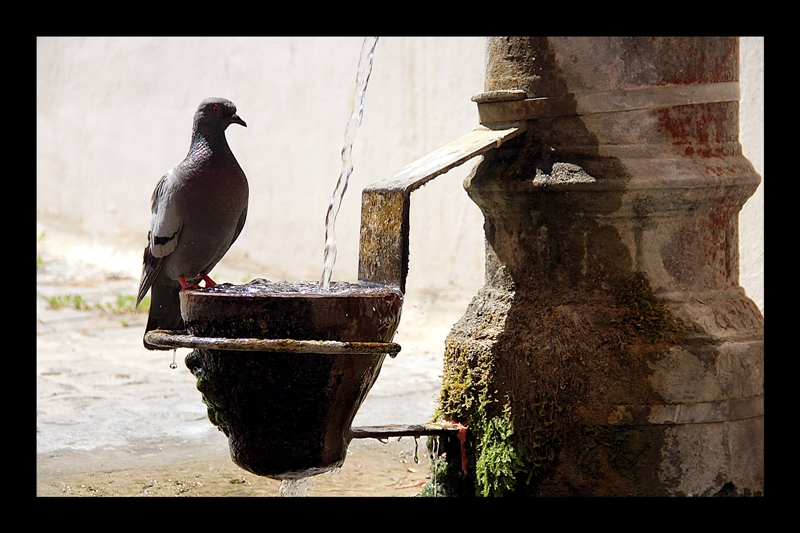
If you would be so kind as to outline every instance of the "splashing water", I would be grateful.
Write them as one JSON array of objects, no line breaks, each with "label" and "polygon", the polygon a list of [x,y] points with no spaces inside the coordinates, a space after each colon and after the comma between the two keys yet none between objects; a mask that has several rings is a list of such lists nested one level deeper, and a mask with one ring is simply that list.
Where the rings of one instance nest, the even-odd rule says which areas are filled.
[{"label": "splashing water", "polygon": [[364,110],[365,94],[372,68],[374,51],[378,41],[378,37],[365,37],[362,46],[356,78],[355,91],[353,102],[354,108],[346,125],[344,144],[342,151],[342,168],[334,192],[331,197],[325,223],[326,229],[324,255],[324,269],[319,284],[322,289],[328,290],[335,265],[337,250],[337,242],[335,236],[335,223],[343,196],[347,188],[350,176],[353,170],[352,157],[352,148],[358,128],[361,124]]},{"label": "splashing water", "polygon": [[303,497],[307,495],[308,483],[308,478],[301,478],[297,479],[288,479],[282,480],[279,489],[279,493],[281,497]]}]

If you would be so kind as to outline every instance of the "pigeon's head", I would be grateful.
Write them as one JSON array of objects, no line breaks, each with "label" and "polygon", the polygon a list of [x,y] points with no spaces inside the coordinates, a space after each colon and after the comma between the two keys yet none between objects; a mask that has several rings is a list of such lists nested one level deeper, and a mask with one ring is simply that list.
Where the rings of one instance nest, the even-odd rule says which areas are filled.
[{"label": "pigeon's head", "polygon": [[200,127],[218,129],[224,131],[230,124],[235,123],[247,127],[245,121],[240,118],[236,112],[236,106],[230,101],[226,99],[217,97],[204,99],[199,106],[195,115],[195,123],[196,127]]}]

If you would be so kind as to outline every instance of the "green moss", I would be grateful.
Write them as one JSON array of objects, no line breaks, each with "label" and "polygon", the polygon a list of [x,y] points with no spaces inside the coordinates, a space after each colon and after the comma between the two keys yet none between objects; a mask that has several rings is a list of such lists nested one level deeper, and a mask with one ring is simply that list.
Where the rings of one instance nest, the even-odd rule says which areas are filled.
[{"label": "green moss", "polygon": [[[623,356],[637,362],[636,353],[649,353],[655,343],[671,342],[683,329],[666,305],[655,296],[645,275],[638,272],[610,292],[603,290],[590,305],[565,297],[566,304],[557,305],[537,300],[524,306],[523,296],[517,295],[518,311],[507,314],[502,337],[496,337],[491,329],[471,331],[465,336],[451,334],[446,343],[445,365],[436,419],[459,422],[469,427],[470,457],[475,495],[494,496],[535,493],[537,484],[555,464],[559,454],[575,445],[573,429],[577,406],[591,395],[586,386],[587,372],[613,372]],[[622,433],[604,437],[601,466],[623,472],[634,471],[648,456],[651,447],[647,442],[631,441],[637,434]],[[461,476],[455,462],[449,461],[444,480]],[[598,459],[593,451],[585,457]],[[638,450],[636,457],[628,449]]]},{"label": "green moss", "polygon": [[516,438],[512,421],[510,404],[506,404],[503,409],[502,415],[489,418],[482,426],[481,437],[478,445],[479,455],[476,465],[476,477],[477,485],[481,495],[486,496],[502,496],[514,490],[519,474],[527,470],[526,462],[521,451],[521,447]]},{"label": "green moss", "polygon": [[673,316],[666,305],[655,296],[644,273],[636,272],[626,282],[619,285],[613,293],[624,314],[620,321],[620,325],[634,333],[642,335],[654,343],[673,334],[680,333],[683,329]]},{"label": "green moss", "polygon": [[[504,496],[513,490],[521,473],[527,472],[530,463],[529,456],[516,431],[510,400],[506,398],[502,405],[497,397],[497,391],[492,388],[493,361],[490,353],[475,353],[457,348],[456,342],[448,342],[449,366],[446,370],[438,408],[435,414],[435,420],[459,421],[468,425],[471,438],[475,447],[475,493],[484,496]],[[460,461],[451,461],[446,463],[437,463],[438,487],[446,487],[453,485],[447,477],[456,475],[455,466]]]},{"label": "green moss", "polygon": [[490,354],[486,353],[475,354],[471,351],[462,349],[453,342],[449,342],[446,350],[451,354],[447,357],[449,362],[445,370],[437,415],[448,420],[464,421],[486,414],[486,407],[495,401],[489,393],[493,366]]}]

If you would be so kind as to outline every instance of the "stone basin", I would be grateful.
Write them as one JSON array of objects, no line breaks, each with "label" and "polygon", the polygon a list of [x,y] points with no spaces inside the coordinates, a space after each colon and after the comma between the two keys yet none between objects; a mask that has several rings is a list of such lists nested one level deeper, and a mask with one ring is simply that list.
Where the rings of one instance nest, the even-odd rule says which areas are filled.
[{"label": "stone basin", "polygon": [[[233,462],[254,474],[280,479],[300,478],[337,468],[343,463],[352,434],[352,421],[379,374],[387,352],[358,353],[326,353],[322,342],[320,353],[263,351],[196,348],[186,358],[186,365],[195,376],[211,421],[228,437]],[[181,291],[181,309],[188,333],[198,338],[255,339],[289,339],[293,341],[333,341],[361,343],[390,343],[399,323],[403,298],[399,288],[358,283],[333,282],[329,291],[318,290],[315,282],[270,282],[266,280],[254,280],[244,285],[223,284],[209,289]]]}]

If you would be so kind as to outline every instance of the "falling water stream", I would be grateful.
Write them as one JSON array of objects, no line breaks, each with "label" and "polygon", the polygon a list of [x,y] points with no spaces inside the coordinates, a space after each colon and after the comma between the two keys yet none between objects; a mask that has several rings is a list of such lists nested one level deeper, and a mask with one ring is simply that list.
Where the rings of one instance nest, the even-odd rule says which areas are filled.
[{"label": "falling water stream", "polygon": [[283,480],[279,488],[279,494],[283,497],[302,497],[307,495],[308,485],[308,478],[302,478],[298,479],[291,479]]},{"label": "falling water stream", "polygon": [[[325,222],[325,229],[324,266],[323,273],[318,285],[323,290],[331,290],[331,278],[335,265],[337,253],[337,243],[335,235],[335,224],[343,196],[346,191],[353,170],[352,155],[352,150],[357,131],[362,121],[366,91],[372,68],[374,51],[379,37],[365,37],[361,50],[356,78],[353,108],[345,129],[344,142],[341,154],[342,166],[335,188],[330,200]],[[282,497],[306,496],[308,487],[307,478],[282,480],[279,492]]]},{"label": "falling water stream", "polygon": [[[372,69],[374,51],[379,37],[366,37],[363,42],[358,65],[352,111],[345,130],[344,143],[341,154],[342,166],[335,188],[330,200],[325,222],[324,270],[318,285],[319,290],[329,291],[334,289],[331,285],[331,279],[337,256],[337,243],[335,235],[335,224],[343,196],[347,189],[350,177],[353,171],[352,151],[357,131],[362,121],[366,91]],[[294,479],[286,479],[282,481],[279,490],[280,495],[284,497],[306,496],[309,486],[307,477]],[[431,454],[432,463],[438,458],[438,438],[435,437]],[[415,436],[414,462],[418,465],[418,440]],[[434,473],[432,480],[434,497],[439,494]]]},{"label": "falling water stream", "polygon": [[356,78],[355,91],[353,102],[353,108],[346,127],[344,142],[341,154],[342,160],[342,166],[336,186],[330,200],[325,223],[326,228],[324,254],[324,270],[318,286],[325,290],[329,289],[331,278],[335,265],[337,253],[337,243],[335,235],[335,221],[353,169],[352,156],[352,150],[357,130],[362,121],[364,109],[365,95],[372,68],[374,51],[378,41],[378,37],[365,37],[361,50]]}]

